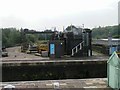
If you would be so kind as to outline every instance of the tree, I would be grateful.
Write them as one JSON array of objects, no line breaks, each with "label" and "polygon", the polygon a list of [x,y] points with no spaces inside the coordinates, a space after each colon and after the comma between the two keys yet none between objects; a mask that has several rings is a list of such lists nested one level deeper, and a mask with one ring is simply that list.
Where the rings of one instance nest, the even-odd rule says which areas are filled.
[{"label": "tree", "polygon": [[109,31],[111,33],[113,38],[119,38],[120,36],[119,31],[120,33],[120,30],[117,29],[119,28],[118,25],[114,26],[108,26],[104,27],[94,28],[92,30],[92,38],[108,38]]}]

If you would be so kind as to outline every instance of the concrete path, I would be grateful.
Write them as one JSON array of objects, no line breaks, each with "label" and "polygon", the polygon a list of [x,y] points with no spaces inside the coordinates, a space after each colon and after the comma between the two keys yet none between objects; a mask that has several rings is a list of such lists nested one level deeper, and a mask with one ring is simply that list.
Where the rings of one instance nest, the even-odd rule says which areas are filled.
[{"label": "concrete path", "polygon": [[[90,79],[75,79],[59,80],[53,80],[37,81],[22,81],[18,82],[20,81],[16,82],[3,82],[1,86],[2,88],[7,85],[9,84],[15,86],[17,88],[46,88],[51,90],[52,89],[56,88],[63,89],[73,89],[73,90],[77,88],[80,89],[89,89],[87,88],[92,89],[97,89],[95,88],[102,90],[110,89],[110,87],[107,87],[107,79],[105,78],[94,78]],[[55,88],[55,85],[57,82],[57,86]]]}]

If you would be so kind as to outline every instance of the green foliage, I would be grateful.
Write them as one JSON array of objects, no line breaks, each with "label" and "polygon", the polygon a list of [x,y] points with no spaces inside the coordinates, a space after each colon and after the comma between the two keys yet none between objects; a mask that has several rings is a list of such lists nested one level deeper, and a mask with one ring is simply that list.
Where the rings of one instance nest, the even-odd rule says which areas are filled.
[{"label": "green foliage", "polygon": [[16,45],[21,43],[20,36],[21,38],[20,31],[14,28],[5,28],[0,30],[2,30],[2,46],[9,47]]},{"label": "green foliage", "polygon": [[[25,34],[23,31],[22,33],[23,29],[22,28],[19,30],[18,30],[15,28],[1,28],[0,30],[2,30],[2,46],[9,47],[16,46],[17,45],[21,45],[23,43],[35,43],[40,40],[50,40],[51,35],[46,35],[48,34],[44,35],[46,34]],[[53,32],[50,30],[45,30],[47,31],[43,31],[46,32]]]},{"label": "green foliage", "polygon": [[38,39],[38,35],[28,34],[27,36],[26,34],[27,41],[30,43],[35,43]]},{"label": "green foliage", "polygon": [[114,26],[108,26],[104,27],[94,28],[92,30],[92,38],[98,39],[103,38],[108,38],[109,33],[111,33],[112,37],[115,38],[120,38],[120,34],[119,36],[120,30],[118,29],[120,26],[116,26],[118,25]]}]

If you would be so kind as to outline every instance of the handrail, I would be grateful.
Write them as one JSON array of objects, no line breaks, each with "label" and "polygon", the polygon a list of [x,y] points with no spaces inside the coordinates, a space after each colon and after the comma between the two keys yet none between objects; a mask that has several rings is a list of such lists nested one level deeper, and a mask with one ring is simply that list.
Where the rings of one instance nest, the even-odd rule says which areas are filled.
[{"label": "handrail", "polygon": [[[72,51],[72,56],[80,50],[82,49],[82,43],[84,42],[82,42],[80,43],[73,48]],[[79,46],[79,50],[78,48]],[[74,51],[75,49],[75,53]]]}]

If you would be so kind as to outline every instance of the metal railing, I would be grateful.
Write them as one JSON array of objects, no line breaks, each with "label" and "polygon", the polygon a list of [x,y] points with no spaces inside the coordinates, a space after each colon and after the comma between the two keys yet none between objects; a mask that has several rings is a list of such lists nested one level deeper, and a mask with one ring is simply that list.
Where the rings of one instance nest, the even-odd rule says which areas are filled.
[{"label": "metal railing", "polygon": [[82,42],[80,43],[73,48],[72,51],[72,56],[80,50],[82,49],[82,43],[84,42]]}]

